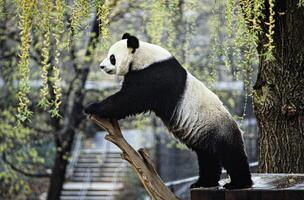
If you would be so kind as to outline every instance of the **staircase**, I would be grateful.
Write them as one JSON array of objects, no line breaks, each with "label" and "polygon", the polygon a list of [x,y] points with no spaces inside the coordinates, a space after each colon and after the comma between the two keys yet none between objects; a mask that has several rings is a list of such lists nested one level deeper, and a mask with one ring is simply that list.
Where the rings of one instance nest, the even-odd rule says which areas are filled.
[{"label": "staircase", "polygon": [[[113,144],[104,139],[105,132],[97,132],[94,138],[83,140],[82,138],[82,134],[77,134],[74,144],[72,155],[67,168],[65,182],[62,189],[60,199],[63,200],[114,200],[123,188],[123,179],[128,169],[127,162],[120,157],[121,151]],[[150,148],[154,145],[154,133],[148,130],[143,131],[137,130],[123,130],[124,138],[136,149],[141,147]]]},{"label": "staircase", "polygon": [[67,176],[61,192],[60,200],[111,200],[115,198],[123,188],[122,180],[127,170],[126,162],[121,159],[120,152],[117,148],[112,148],[110,143],[106,142],[103,138],[103,136],[97,134],[95,138],[85,144],[78,137],[75,145],[69,167],[67,171]]}]

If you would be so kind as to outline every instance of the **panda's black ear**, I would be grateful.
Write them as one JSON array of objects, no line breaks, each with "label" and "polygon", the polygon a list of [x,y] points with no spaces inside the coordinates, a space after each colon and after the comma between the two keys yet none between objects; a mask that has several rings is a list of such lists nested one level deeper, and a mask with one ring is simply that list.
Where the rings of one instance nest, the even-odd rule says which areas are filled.
[{"label": "panda's black ear", "polygon": [[128,33],[124,33],[122,37],[122,39],[128,39],[131,35]]},{"label": "panda's black ear", "polygon": [[127,39],[127,46],[128,48],[132,48],[133,49],[132,52],[133,54],[138,47],[139,49],[139,41],[137,37],[133,36],[129,36]]}]

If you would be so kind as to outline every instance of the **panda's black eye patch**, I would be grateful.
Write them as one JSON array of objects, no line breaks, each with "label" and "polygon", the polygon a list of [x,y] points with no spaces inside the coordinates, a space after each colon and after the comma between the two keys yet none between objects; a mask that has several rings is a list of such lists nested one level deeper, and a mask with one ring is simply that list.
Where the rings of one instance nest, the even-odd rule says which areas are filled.
[{"label": "panda's black eye patch", "polygon": [[112,54],[110,57],[110,61],[112,65],[115,65],[116,61],[115,56]]}]

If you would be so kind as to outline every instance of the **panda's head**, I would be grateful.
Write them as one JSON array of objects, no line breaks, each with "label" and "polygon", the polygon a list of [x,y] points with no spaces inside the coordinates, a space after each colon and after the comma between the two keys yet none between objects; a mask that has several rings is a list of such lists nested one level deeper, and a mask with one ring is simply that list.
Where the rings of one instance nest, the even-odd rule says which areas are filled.
[{"label": "panda's head", "polygon": [[138,40],[138,38],[129,34],[130,33],[125,33],[122,37],[122,39],[110,47],[107,57],[100,63],[100,67],[105,73],[110,74],[114,74],[118,75],[123,76],[129,72],[129,71],[133,71],[140,70],[148,66],[153,63],[167,59],[172,56],[168,51],[159,46],[144,42]]},{"label": "panda's head", "polygon": [[130,33],[126,33],[122,36],[122,40],[121,40],[117,42],[113,45],[111,47],[109,50],[107,57],[100,63],[100,68],[105,72],[109,74],[124,75],[128,72],[130,67],[132,67],[132,62],[134,58],[134,55],[136,51],[139,47],[139,41],[136,37],[129,34]]}]

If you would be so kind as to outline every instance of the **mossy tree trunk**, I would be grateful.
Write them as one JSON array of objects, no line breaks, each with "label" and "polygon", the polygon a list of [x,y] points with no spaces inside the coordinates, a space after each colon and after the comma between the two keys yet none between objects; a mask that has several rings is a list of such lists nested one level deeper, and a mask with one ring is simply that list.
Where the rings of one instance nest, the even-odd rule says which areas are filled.
[{"label": "mossy tree trunk", "polygon": [[[264,56],[260,57],[260,65],[257,80],[254,86],[254,90],[253,95],[255,112],[260,130],[260,139],[259,166],[260,172],[279,173],[304,173],[304,8],[297,5],[300,0],[288,0],[286,1],[275,1],[275,31],[273,36],[275,48],[273,53],[275,58],[273,61],[267,61]],[[263,27],[263,33],[260,37],[260,41],[258,50],[260,55],[263,54],[262,46],[267,43],[266,34],[268,27]],[[267,1],[266,4],[265,14],[267,20],[269,16]]]}]

